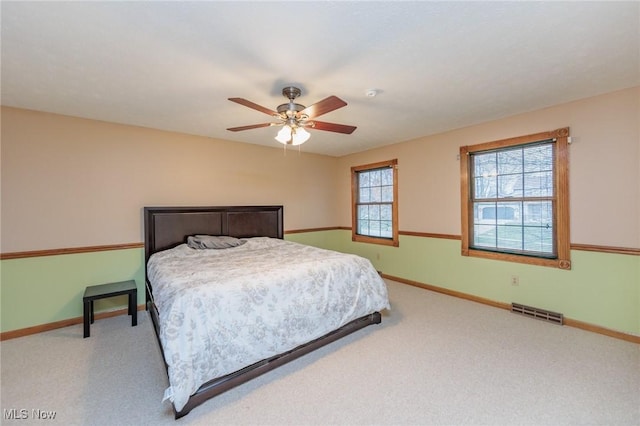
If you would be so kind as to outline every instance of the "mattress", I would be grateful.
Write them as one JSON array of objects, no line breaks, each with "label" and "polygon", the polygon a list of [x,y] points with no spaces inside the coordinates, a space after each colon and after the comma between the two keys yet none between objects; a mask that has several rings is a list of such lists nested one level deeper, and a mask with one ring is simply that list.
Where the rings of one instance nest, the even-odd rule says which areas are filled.
[{"label": "mattress", "polygon": [[164,398],[173,401],[176,410],[180,411],[194,392],[207,381],[229,374],[261,360],[283,353],[335,330],[353,320],[374,312],[390,308],[386,286],[369,260],[355,255],[341,253],[274,238],[247,238],[241,246],[222,249],[194,249],[185,244],[152,255],[148,263],[148,279],[152,288],[160,325],[159,336],[168,370],[169,385]]}]

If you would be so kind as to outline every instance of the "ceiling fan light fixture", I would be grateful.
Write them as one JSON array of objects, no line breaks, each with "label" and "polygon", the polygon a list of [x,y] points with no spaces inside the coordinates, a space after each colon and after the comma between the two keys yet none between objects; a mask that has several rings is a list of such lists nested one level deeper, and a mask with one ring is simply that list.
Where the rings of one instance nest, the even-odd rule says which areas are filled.
[{"label": "ceiling fan light fixture", "polygon": [[294,145],[292,146],[300,145],[307,141],[310,137],[310,133],[301,127],[292,127],[286,124],[278,133],[275,138],[279,142],[286,145]]},{"label": "ceiling fan light fixture", "polygon": [[283,144],[287,144],[291,139],[291,129],[289,126],[285,125],[277,134],[274,138],[279,142]]},{"label": "ceiling fan light fixture", "polygon": [[305,130],[304,128],[300,127],[299,127],[292,131],[292,145],[299,145],[307,141],[310,137],[310,133]]}]

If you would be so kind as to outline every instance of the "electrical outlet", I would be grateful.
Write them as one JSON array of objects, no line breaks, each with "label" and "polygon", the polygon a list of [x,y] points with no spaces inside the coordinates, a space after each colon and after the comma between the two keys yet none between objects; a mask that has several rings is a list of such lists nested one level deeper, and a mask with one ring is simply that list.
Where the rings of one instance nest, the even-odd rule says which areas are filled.
[{"label": "electrical outlet", "polygon": [[376,253],[376,260],[378,260],[379,262],[380,258],[380,253]]},{"label": "electrical outlet", "polygon": [[514,286],[518,286],[519,284],[519,276],[513,275],[512,274],[510,281],[511,285]]}]

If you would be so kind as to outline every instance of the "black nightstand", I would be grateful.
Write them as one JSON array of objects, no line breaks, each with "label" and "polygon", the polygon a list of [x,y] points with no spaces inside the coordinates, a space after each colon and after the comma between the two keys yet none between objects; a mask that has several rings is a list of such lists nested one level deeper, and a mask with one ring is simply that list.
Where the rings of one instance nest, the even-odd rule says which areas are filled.
[{"label": "black nightstand", "polygon": [[128,314],[132,316],[132,326],[137,326],[137,288],[134,279],[128,281],[118,282],[92,286],[88,286],[85,290],[83,298],[84,330],[84,338],[90,337],[90,323],[94,323],[94,300],[126,294],[128,295]]}]

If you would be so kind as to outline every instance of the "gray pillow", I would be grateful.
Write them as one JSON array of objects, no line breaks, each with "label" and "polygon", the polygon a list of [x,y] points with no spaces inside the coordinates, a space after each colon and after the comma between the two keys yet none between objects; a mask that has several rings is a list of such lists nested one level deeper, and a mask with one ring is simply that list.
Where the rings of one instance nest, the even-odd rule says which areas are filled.
[{"label": "gray pillow", "polygon": [[237,238],[228,236],[194,235],[196,236],[189,236],[187,240],[187,245],[194,249],[222,249],[240,246],[246,242],[245,240],[241,240]]}]

